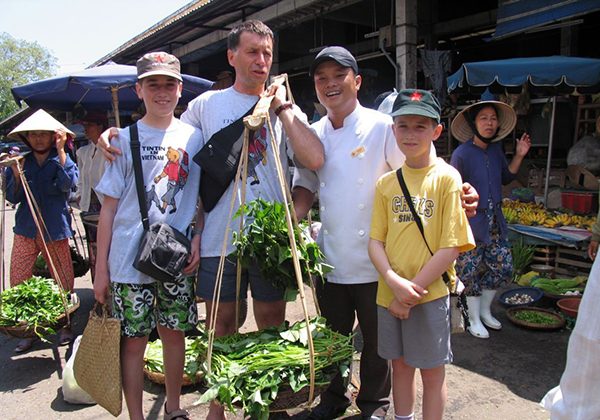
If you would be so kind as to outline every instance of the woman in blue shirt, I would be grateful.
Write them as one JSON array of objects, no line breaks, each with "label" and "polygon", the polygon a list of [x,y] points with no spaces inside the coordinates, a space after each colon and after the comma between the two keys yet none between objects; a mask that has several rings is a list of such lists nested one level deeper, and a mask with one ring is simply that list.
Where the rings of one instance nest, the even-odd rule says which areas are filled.
[{"label": "woman in blue shirt", "polygon": [[476,216],[469,219],[470,224],[477,244],[476,248],[460,255],[456,267],[459,278],[464,282],[467,299],[470,326],[467,330],[474,336],[480,338],[488,338],[489,334],[486,327],[495,330],[501,329],[501,323],[491,315],[491,306],[496,290],[512,273],[512,258],[507,238],[507,226],[501,210],[502,196],[502,186],[513,180],[521,164],[531,145],[529,135],[525,133],[517,142],[516,153],[510,164],[506,160],[500,141],[513,131],[516,123],[516,114],[510,106],[504,103],[495,101],[482,101],[469,106],[459,113],[452,123],[451,127],[452,135],[463,143],[453,153],[451,163],[461,174],[464,182],[468,182],[479,192],[480,198]]},{"label": "woman in blue shirt", "polygon": [[[37,257],[41,252],[53,277],[60,280],[65,291],[72,291],[74,286],[74,276],[69,243],[69,239],[72,235],[70,214],[67,199],[72,188],[76,185],[78,177],[78,169],[65,150],[67,136],[75,137],[73,133],[43,110],[38,110],[9,133],[9,137],[24,142],[32,150],[19,163],[13,164],[10,171],[6,171],[6,197],[9,202],[19,205],[15,217],[14,236],[10,270],[10,281],[11,287],[19,284],[31,277],[34,264]],[[38,230],[22,184],[26,180],[36,203],[45,229]],[[60,331],[60,344],[68,344],[73,337],[67,327]],[[22,339],[14,350],[21,353],[32,346],[32,339]],[[57,274],[49,263],[44,246],[45,242]],[[19,170],[24,174],[23,178],[19,174]]]}]

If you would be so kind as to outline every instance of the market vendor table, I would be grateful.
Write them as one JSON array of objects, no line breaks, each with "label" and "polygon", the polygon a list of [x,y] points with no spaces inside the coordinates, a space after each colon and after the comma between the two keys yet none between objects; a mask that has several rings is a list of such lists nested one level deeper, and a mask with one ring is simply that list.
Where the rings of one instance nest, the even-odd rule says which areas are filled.
[{"label": "market vendor table", "polygon": [[534,260],[545,264],[554,265],[556,275],[585,275],[589,274],[592,263],[587,256],[587,248],[591,234],[588,230],[571,227],[549,228],[534,226],[529,226],[517,224],[508,224],[509,231],[508,238],[511,243],[518,240],[523,240],[525,244],[536,246],[536,255],[534,255]]},{"label": "market vendor table", "polygon": [[551,244],[571,248],[576,248],[580,249],[587,248],[587,242],[591,237],[591,233],[587,230],[571,227],[549,228],[538,226],[529,226],[518,224],[508,224],[509,234],[509,240],[515,239],[520,236],[526,243],[534,245],[546,245]]}]

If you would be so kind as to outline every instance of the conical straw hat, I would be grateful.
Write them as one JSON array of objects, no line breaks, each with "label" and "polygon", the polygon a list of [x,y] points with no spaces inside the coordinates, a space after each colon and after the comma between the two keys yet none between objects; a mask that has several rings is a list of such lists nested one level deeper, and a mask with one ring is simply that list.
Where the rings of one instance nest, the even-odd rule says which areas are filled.
[{"label": "conical straw hat", "polygon": [[501,140],[507,136],[513,131],[517,121],[516,113],[508,104],[497,101],[481,101],[471,105],[462,110],[453,120],[451,124],[451,132],[453,137],[462,142],[472,139],[475,135],[467,121],[466,118],[470,118],[468,112],[474,107],[489,104],[494,106],[498,114],[498,123],[499,129],[497,137],[492,140],[493,143]]},{"label": "conical straw hat", "polygon": [[57,130],[62,130],[74,139],[75,134],[45,111],[40,109],[34,113],[20,124],[8,134],[9,138],[19,141],[23,141],[28,144],[26,136],[28,131],[49,131],[54,132]]}]

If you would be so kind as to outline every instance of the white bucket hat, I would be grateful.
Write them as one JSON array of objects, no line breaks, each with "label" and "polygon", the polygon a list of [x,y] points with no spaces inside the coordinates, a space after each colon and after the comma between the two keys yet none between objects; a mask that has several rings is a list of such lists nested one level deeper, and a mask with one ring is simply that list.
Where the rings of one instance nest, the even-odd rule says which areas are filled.
[{"label": "white bucket hat", "polygon": [[58,130],[64,130],[68,136],[75,138],[75,133],[70,130],[45,111],[40,109],[34,113],[20,124],[8,134],[8,137],[15,140],[24,142],[29,145],[27,138],[27,132],[34,131],[49,131],[54,132]]},{"label": "white bucket hat", "polygon": [[496,109],[498,120],[498,125],[499,129],[495,138],[492,139],[491,142],[496,142],[501,140],[507,136],[513,131],[517,121],[517,117],[515,112],[512,107],[505,103],[497,101],[482,101],[473,104],[462,110],[453,120],[451,124],[451,132],[453,137],[462,142],[473,139],[475,135],[473,131],[472,126],[467,120],[467,118],[474,123],[475,115],[471,115],[471,111],[475,107],[479,108],[486,105],[491,105]]}]

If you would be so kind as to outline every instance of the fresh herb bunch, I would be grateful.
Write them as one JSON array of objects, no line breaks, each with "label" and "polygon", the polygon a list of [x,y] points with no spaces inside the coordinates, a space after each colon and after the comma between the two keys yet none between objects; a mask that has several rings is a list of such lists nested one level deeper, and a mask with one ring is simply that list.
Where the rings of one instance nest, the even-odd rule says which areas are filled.
[{"label": "fresh herb bunch", "polygon": [[[185,344],[184,374],[194,383],[203,376],[203,372],[201,366],[206,354],[206,345],[203,343],[207,340],[203,337],[193,338],[185,337]],[[145,368],[152,372],[164,373],[163,350],[162,341],[159,339],[148,343],[145,350],[144,359]]]},{"label": "fresh herb bunch", "polygon": [[526,245],[522,238],[520,239],[514,242],[511,250],[513,261],[513,282],[517,282],[520,276],[525,269],[531,262],[533,258],[535,251],[535,246]]},{"label": "fresh herb bunch", "polygon": [[57,320],[65,311],[63,304],[63,297],[68,300],[66,295],[53,280],[34,276],[24,282],[5,291],[0,294],[0,326],[14,326],[27,325],[34,330],[35,334],[42,339],[44,335],[56,333],[52,327],[56,324]]},{"label": "fresh herb bunch", "polygon": [[[234,255],[240,258],[243,267],[247,267],[256,261],[264,278],[270,279],[275,287],[285,290],[290,300],[294,300],[298,287],[296,282],[291,249],[289,244],[288,229],[286,221],[284,204],[279,202],[268,202],[261,199],[257,199],[241,206],[235,217],[246,217],[246,222],[242,233],[233,232],[233,243],[237,249]],[[323,262],[324,257],[319,247],[305,232],[307,226],[302,224],[297,228],[296,237],[296,244],[303,282],[308,283],[311,275],[317,277],[323,281],[324,275],[331,271],[333,267]],[[300,244],[299,235],[303,235],[304,242]]]},{"label": "fresh herb bunch", "polygon": [[[276,399],[281,386],[288,384],[295,393],[310,385],[310,356],[305,320],[288,327],[286,323],[279,328],[272,328],[246,334],[236,334],[216,339],[213,346],[212,363],[212,371],[206,378],[208,389],[201,397],[200,402],[207,402],[215,399],[232,411],[236,410],[234,404],[241,405],[246,415],[253,419],[266,420],[269,414],[269,405]],[[324,318],[316,317],[309,322],[314,345],[315,386],[327,385],[333,376],[339,372],[344,376],[348,375],[353,353],[352,338],[327,329]]]}]

